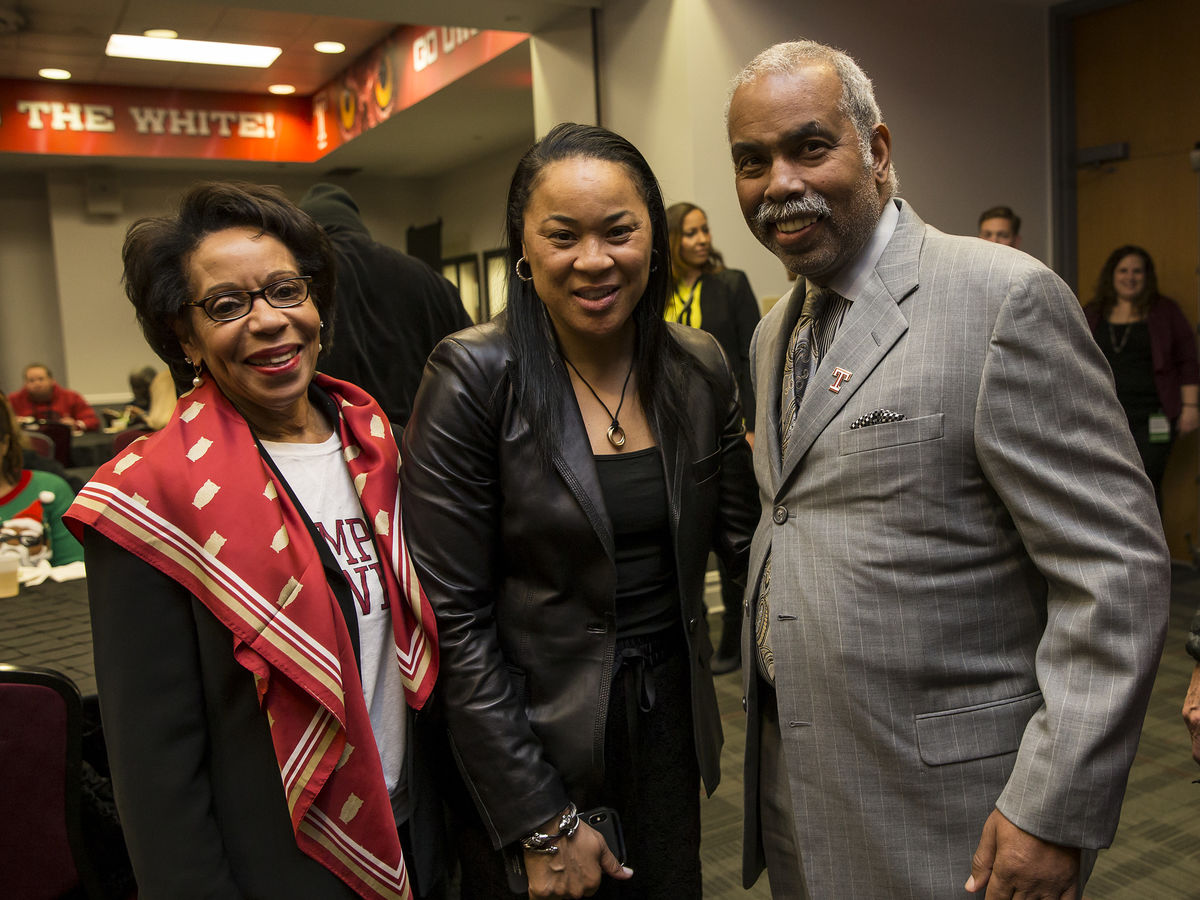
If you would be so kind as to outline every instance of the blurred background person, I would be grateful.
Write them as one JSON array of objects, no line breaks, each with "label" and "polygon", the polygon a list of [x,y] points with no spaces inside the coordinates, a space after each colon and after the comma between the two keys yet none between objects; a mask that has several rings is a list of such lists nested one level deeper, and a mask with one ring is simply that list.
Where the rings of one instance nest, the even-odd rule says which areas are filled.
[{"label": "blurred background person", "polygon": [[[15,433],[22,449],[22,456],[23,468],[48,472],[57,476],[67,482],[71,489],[72,497],[82,488],[84,481],[77,473],[70,472],[52,456],[45,456],[30,446],[30,434],[24,427],[19,427]],[[0,398],[7,399],[1,390]],[[20,423],[14,413],[14,421]]]},{"label": "blurred background person", "polygon": [[80,494],[68,517],[86,548],[96,676],[116,798],[139,888],[144,897],[255,896],[322,898],[409,897],[410,876],[424,894],[435,872],[425,779],[417,769],[411,709],[425,703],[437,670],[433,617],[404,559],[398,512],[398,451],[379,405],[359,388],[316,373],[322,343],[330,340],[334,287],[334,257],[321,229],[274,188],[220,182],[195,186],[183,197],[176,215],[138,220],[130,227],[123,250],[125,287],[148,343],[177,375],[192,382],[166,426],[101,468]]},{"label": "blurred background person", "polygon": [[21,420],[59,422],[79,431],[100,429],[99,417],[81,395],[58,384],[47,366],[39,363],[33,363],[25,367],[23,388],[11,394],[9,399],[14,412]]},{"label": "blurred background person", "polygon": [[138,428],[157,430],[163,427],[169,419],[174,408],[176,397],[175,381],[168,368],[157,372],[151,365],[132,370],[128,377],[133,400],[122,410],[108,409],[102,410],[110,420],[110,428]]},{"label": "blurred background person", "polygon": [[406,425],[425,363],[434,346],[445,336],[473,324],[454,285],[422,261],[373,240],[361,217],[357,204],[344,188],[321,182],[309,190],[299,205],[326,231],[337,258],[337,340],[324,358],[321,371],[360,386],[377,399],[391,422]]},{"label": "blurred background person", "polygon": [[[694,204],[680,201],[666,210],[674,285],[665,314],[668,320],[703,329],[713,335],[721,346],[735,374],[749,443],[753,446],[755,403],[749,360],[750,341],[760,317],[758,304],[744,272],[725,267],[722,255],[714,248],[706,213]],[[742,615],[742,589],[727,573],[718,558],[718,567],[722,588],[723,616],[721,636],[711,666],[714,674],[724,674],[739,668]]]},{"label": "blurred background person", "polygon": [[1020,232],[1021,219],[1010,207],[1001,205],[990,208],[982,212],[979,217],[978,228],[978,235],[981,239],[1014,247],[1019,249],[1021,241]]},{"label": "blurred background person", "polygon": [[[658,183],[641,154],[621,137],[599,127],[566,124],[555,127],[522,158],[511,181],[506,210],[509,281],[506,312],[442,342],[431,356],[405,437],[403,496],[413,563],[437,612],[443,659],[439,688],[457,760],[474,802],[454,808],[465,898],[510,897],[505,860],[525,869],[532,898],[596,896],[700,898],[700,790],[713,791],[720,777],[721,724],[709,664],[711,653],[703,597],[709,548],[725,560],[732,579],[744,585],[748,542],[759,512],[733,376],[712,336],[664,321],[663,311],[672,282],[667,225]],[[575,815],[596,806],[614,807],[623,819],[631,879],[596,832]]]},{"label": "blurred background person", "polygon": [[151,384],[156,374],[156,370],[151,366],[145,366],[132,370],[128,377],[132,397],[130,405],[143,412],[150,408],[150,390]]},{"label": "blurred background person", "polygon": [[1192,619],[1186,646],[1186,650],[1196,663],[1193,670],[1183,705],[1182,714],[1190,736],[1192,759],[1200,765],[1200,609],[1198,609]]},{"label": "blurred background person", "polygon": [[26,468],[21,441],[21,430],[6,398],[0,393],[0,553],[14,553],[26,567],[47,559],[55,567],[83,559],[83,549],[62,523],[62,516],[74,499],[74,492],[64,479],[50,472]]},{"label": "blurred background person", "polygon": [[1197,364],[1196,332],[1175,302],[1159,293],[1153,260],[1144,248],[1127,244],[1114,250],[1103,265],[1093,299],[1084,310],[1093,334],[1112,369],[1118,396],[1127,416],[1144,467],[1153,484],[1160,512],[1162,508],[1161,486],[1174,438],[1193,432],[1200,423],[1200,369]]}]

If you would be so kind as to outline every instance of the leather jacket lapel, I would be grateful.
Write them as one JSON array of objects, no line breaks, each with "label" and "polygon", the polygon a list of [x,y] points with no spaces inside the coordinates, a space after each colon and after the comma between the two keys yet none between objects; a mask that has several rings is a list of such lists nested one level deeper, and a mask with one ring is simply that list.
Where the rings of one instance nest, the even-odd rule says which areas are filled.
[{"label": "leather jacket lapel", "polygon": [[565,374],[559,375],[564,383],[560,411],[561,420],[560,441],[553,454],[553,463],[599,538],[609,557],[615,559],[615,546],[610,520],[605,506],[589,438],[571,385]]}]

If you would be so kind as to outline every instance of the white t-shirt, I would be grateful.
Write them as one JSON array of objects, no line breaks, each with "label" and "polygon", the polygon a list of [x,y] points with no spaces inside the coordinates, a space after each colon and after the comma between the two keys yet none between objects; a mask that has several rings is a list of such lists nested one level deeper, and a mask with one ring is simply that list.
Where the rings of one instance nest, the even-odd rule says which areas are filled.
[{"label": "white t-shirt", "polygon": [[343,455],[341,441],[336,433],[320,444],[261,442],[336,558],[351,588],[355,600],[360,648],[360,675],[372,729],[382,762],[386,783],[395,810],[400,811],[407,807],[407,787],[403,779],[406,744],[406,701],[395,649],[391,612],[381,580],[382,571],[370,527],[362,509]]}]

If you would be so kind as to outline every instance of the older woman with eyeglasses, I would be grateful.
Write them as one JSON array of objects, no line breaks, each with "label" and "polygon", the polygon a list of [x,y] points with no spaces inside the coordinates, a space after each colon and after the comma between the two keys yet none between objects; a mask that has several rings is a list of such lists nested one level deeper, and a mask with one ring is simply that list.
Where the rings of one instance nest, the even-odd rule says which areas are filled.
[{"label": "older woman with eyeglasses", "polygon": [[[425,777],[417,776],[412,714],[427,699],[437,672],[437,647],[432,615],[407,560],[400,529],[397,445],[379,405],[357,387],[316,373],[322,343],[330,340],[334,278],[332,255],[321,228],[273,188],[228,183],[199,185],[186,194],[175,216],[139,220],[129,229],[123,250],[126,289],[146,338],[174,373],[193,380],[164,429],[119,453],[82,491],[67,518],[86,548],[97,680],[119,812],[143,897],[211,896],[404,898],[420,895],[433,877]],[[404,857],[419,864],[418,892]]]}]

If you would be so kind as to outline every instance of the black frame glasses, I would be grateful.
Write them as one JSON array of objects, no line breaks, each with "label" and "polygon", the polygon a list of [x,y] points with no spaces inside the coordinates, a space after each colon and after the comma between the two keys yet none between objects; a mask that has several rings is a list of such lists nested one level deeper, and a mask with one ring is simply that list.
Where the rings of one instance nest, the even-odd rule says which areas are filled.
[{"label": "black frame glasses", "polygon": [[[272,308],[283,309],[300,305],[309,298],[312,276],[294,276],[270,283],[257,290],[247,291],[227,291],[214,294],[195,301],[187,301],[182,305],[200,307],[212,321],[222,323],[235,321],[247,315],[251,311],[255,299],[262,297]],[[298,296],[291,295],[290,290],[298,284],[301,289]],[[235,305],[229,306],[218,305],[220,301],[229,301]]]}]

